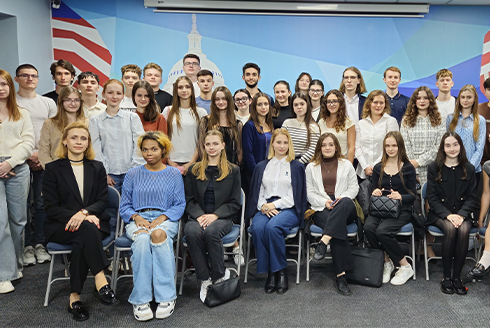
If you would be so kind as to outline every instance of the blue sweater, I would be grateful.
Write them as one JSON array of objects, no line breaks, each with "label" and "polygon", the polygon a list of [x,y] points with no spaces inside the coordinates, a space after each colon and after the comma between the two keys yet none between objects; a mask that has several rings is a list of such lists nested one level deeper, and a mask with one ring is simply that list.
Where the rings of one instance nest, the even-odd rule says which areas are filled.
[{"label": "blue sweater", "polygon": [[251,173],[253,173],[257,164],[267,158],[267,141],[266,137],[264,133],[259,133],[254,124],[252,120],[247,121],[242,130],[243,158],[245,164],[245,168]]},{"label": "blue sweater", "polygon": [[170,221],[176,221],[180,219],[183,214],[186,205],[183,179],[178,169],[168,166],[163,171],[154,172],[147,170],[144,165],[132,168],[126,174],[123,185],[120,207],[120,214],[123,221],[128,223],[132,215],[143,209],[150,208],[160,209],[168,217]]}]

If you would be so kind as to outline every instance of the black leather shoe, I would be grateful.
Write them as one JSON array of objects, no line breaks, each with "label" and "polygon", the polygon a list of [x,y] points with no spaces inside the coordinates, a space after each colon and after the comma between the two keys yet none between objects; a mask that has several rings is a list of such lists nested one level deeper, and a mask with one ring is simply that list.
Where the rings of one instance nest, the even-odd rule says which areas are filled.
[{"label": "black leather shoe", "polygon": [[275,273],[268,272],[268,275],[265,286],[264,288],[266,293],[269,294],[274,293],[276,290],[276,280]]},{"label": "black leather shoe", "polygon": [[99,292],[95,287],[93,293],[94,295],[102,304],[107,305],[114,305],[119,303],[119,300],[116,298],[114,293],[110,287],[109,284],[107,284],[99,289]]},{"label": "black leather shoe", "polygon": [[473,278],[482,278],[487,274],[490,272],[490,267],[486,269],[485,269],[483,265],[479,263],[477,263],[468,273],[469,276]]},{"label": "black leather shoe", "polygon": [[288,289],[288,279],[286,269],[284,269],[275,273],[276,275],[276,290],[278,294],[284,294]]},{"label": "black leather shoe", "polygon": [[455,293],[459,295],[466,295],[468,290],[468,289],[463,283],[461,279],[454,279],[452,280],[454,291]]},{"label": "black leather shoe", "polygon": [[448,294],[452,294],[456,291],[454,291],[454,287],[452,282],[451,279],[447,278],[445,278],[441,281],[440,286],[440,288],[443,293]]},{"label": "black leather shoe", "polygon": [[337,277],[336,276],[335,286],[338,292],[339,293],[343,295],[347,296],[351,295],[351,292],[348,286],[345,274]]},{"label": "black leather shoe", "polygon": [[321,241],[320,241],[317,246],[314,254],[313,257],[316,260],[322,260],[326,257],[325,256],[327,249],[327,245]]},{"label": "black leather shoe", "polygon": [[68,307],[68,312],[72,314],[73,319],[77,321],[84,321],[89,319],[89,314],[88,312],[81,301],[77,301],[72,303],[70,308],[70,304]]}]

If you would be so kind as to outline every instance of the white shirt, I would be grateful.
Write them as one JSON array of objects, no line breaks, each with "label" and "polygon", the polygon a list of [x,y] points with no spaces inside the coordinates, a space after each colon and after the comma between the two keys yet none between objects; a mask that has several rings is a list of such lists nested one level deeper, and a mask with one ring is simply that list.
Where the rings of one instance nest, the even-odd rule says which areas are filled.
[{"label": "white shirt", "polygon": [[446,119],[449,114],[454,114],[455,104],[456,98],[451,96],[452,97],[448,100],[450,101],[443,102],[439,101],[436,97],[436,103],[438,107],[443,123]]},{"label": "white shirt", "polygon": [[352,119],[353,123],[356,124],[359,122],[359,98],[358,94],[355,95],[352,99],[352,100],[349,99],[345,93],[344,97],[346,105],[346,112],[348,117]]},{"label": "white shirt", "polygon": [[321,119],[318,123],[322,135],[323,134],[329,132],[335,135],[337,138],[341,147],[341,152],[343,156],[347,157],[348,149],[347,130],[353,126],[354,126],[353,120],[348,117],[346,119],[345,126],[345,130],[341,130],[337,132],[335,128],[328,128],[325,120]]},{"label": "white shirt", "polygon": [[383,141],[386,134],[391,131],[399,131],[399,127],[395,118],[385,113],[378,121],[374,124],[370,116],[361,120],[360,120],[356,126],[356,132],[355,155],[359,162],[356,170],[358,175],[362,178],[366,178],[365,171],[363,170],[369,166],[373,166],[381,161],[383,152]]},{"label": "white shirt", "polygon": [[271,202],[275,205],[276,209],[286,209],[294,207],[294,202],[291,178],[291,171],[290,162],[286,161],[286,157],[280,160],[274,157],[273,157],[266,166],[264,171],[258,199],[257,209],[260,211],[262,205],[266,204],[268,199],[272,197],[278,197],[281,199]]},{"label": "white shirt", "polygon": [[311,115],[312,113],[312,118],[317,122],[318,122],[318,118],[320,113],[321,106],[320,106],[317,108],[313,109]]},{"label": "white shirt", "polygon": [[36,94],[36,98],[24,98],[17,94],[16,98],[18,106],[26,109],[29,113],[33,128],[34,129],[35,139],[34,151],[38,151],[38,145],[40,138],[41,130],[45,120],[54,117],[57,113],[57,108],[55,102],[50,98]]},{"label": "white shirt", "polygon": [[[190,108],[179,108],[181,129],[178,128],[175,115],[172,122],[172,131],[171,140],[173,145],[173,149],[169,155],[171,161],[178,163],[188,163],[192,158],[197,147],[198,135],[198,122],[192,113]],[[198,120],[207,115],[207,110],[197,106]],[[167,121],[171,106],[164,107],[163,113],[162,113]]]},{"label": "white shirt", "polygon": [[120,104],[120,109],[127,111],[134,112],[135,112],[137,107],[133,104],[132,98],[125,96],[124,97]]},{"label": "white shirt", "polygon": [[244,126],[245,124],[249,119],[250,115],[250,114],[248,115],[243,117],[241,116],[236,112],[235,111],[236,117],[237,119],[241,121]]},{"label": "white shirt", "polygon": [[100,114],[103,112],[105,112],[107,106],[106,105],[102,103],[97,99],[96,104],[92,107],[88,107],[85,103],[83,107],[85,117],[89,118],[96,115]]}]

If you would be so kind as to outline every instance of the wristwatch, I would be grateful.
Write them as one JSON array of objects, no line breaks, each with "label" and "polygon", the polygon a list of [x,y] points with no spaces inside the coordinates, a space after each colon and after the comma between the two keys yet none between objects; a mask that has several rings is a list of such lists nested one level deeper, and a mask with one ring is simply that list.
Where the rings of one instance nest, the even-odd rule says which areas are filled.
[{"label": "wristwatch", "polygon": [[82,209],[79,211],[82,211],[80,212],[86,216],[90,215],[89,214],[89,213],[86,209]]}]

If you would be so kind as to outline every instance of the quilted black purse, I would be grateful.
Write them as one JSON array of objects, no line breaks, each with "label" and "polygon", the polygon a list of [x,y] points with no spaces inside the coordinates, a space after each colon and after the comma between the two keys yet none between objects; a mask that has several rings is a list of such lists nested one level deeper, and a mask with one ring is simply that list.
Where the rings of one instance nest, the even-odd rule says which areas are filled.
[{"label": "quilted black purse", "polygon": [[210,286],[209,287],[204,303],[206,305],[209,307],[214,307],[223,304],[232,300],[240,296],[241,292],[239,280],[238,276],[234,277],[231,277],[228,279]]},{"label": "quilted black purse", "polygon": [[369,210],[371,215],[382,218],[388,218],[397,219],[401,212],[401,204],[399,200],[392,199],[386,196],[371,196],[370,201]]}]

